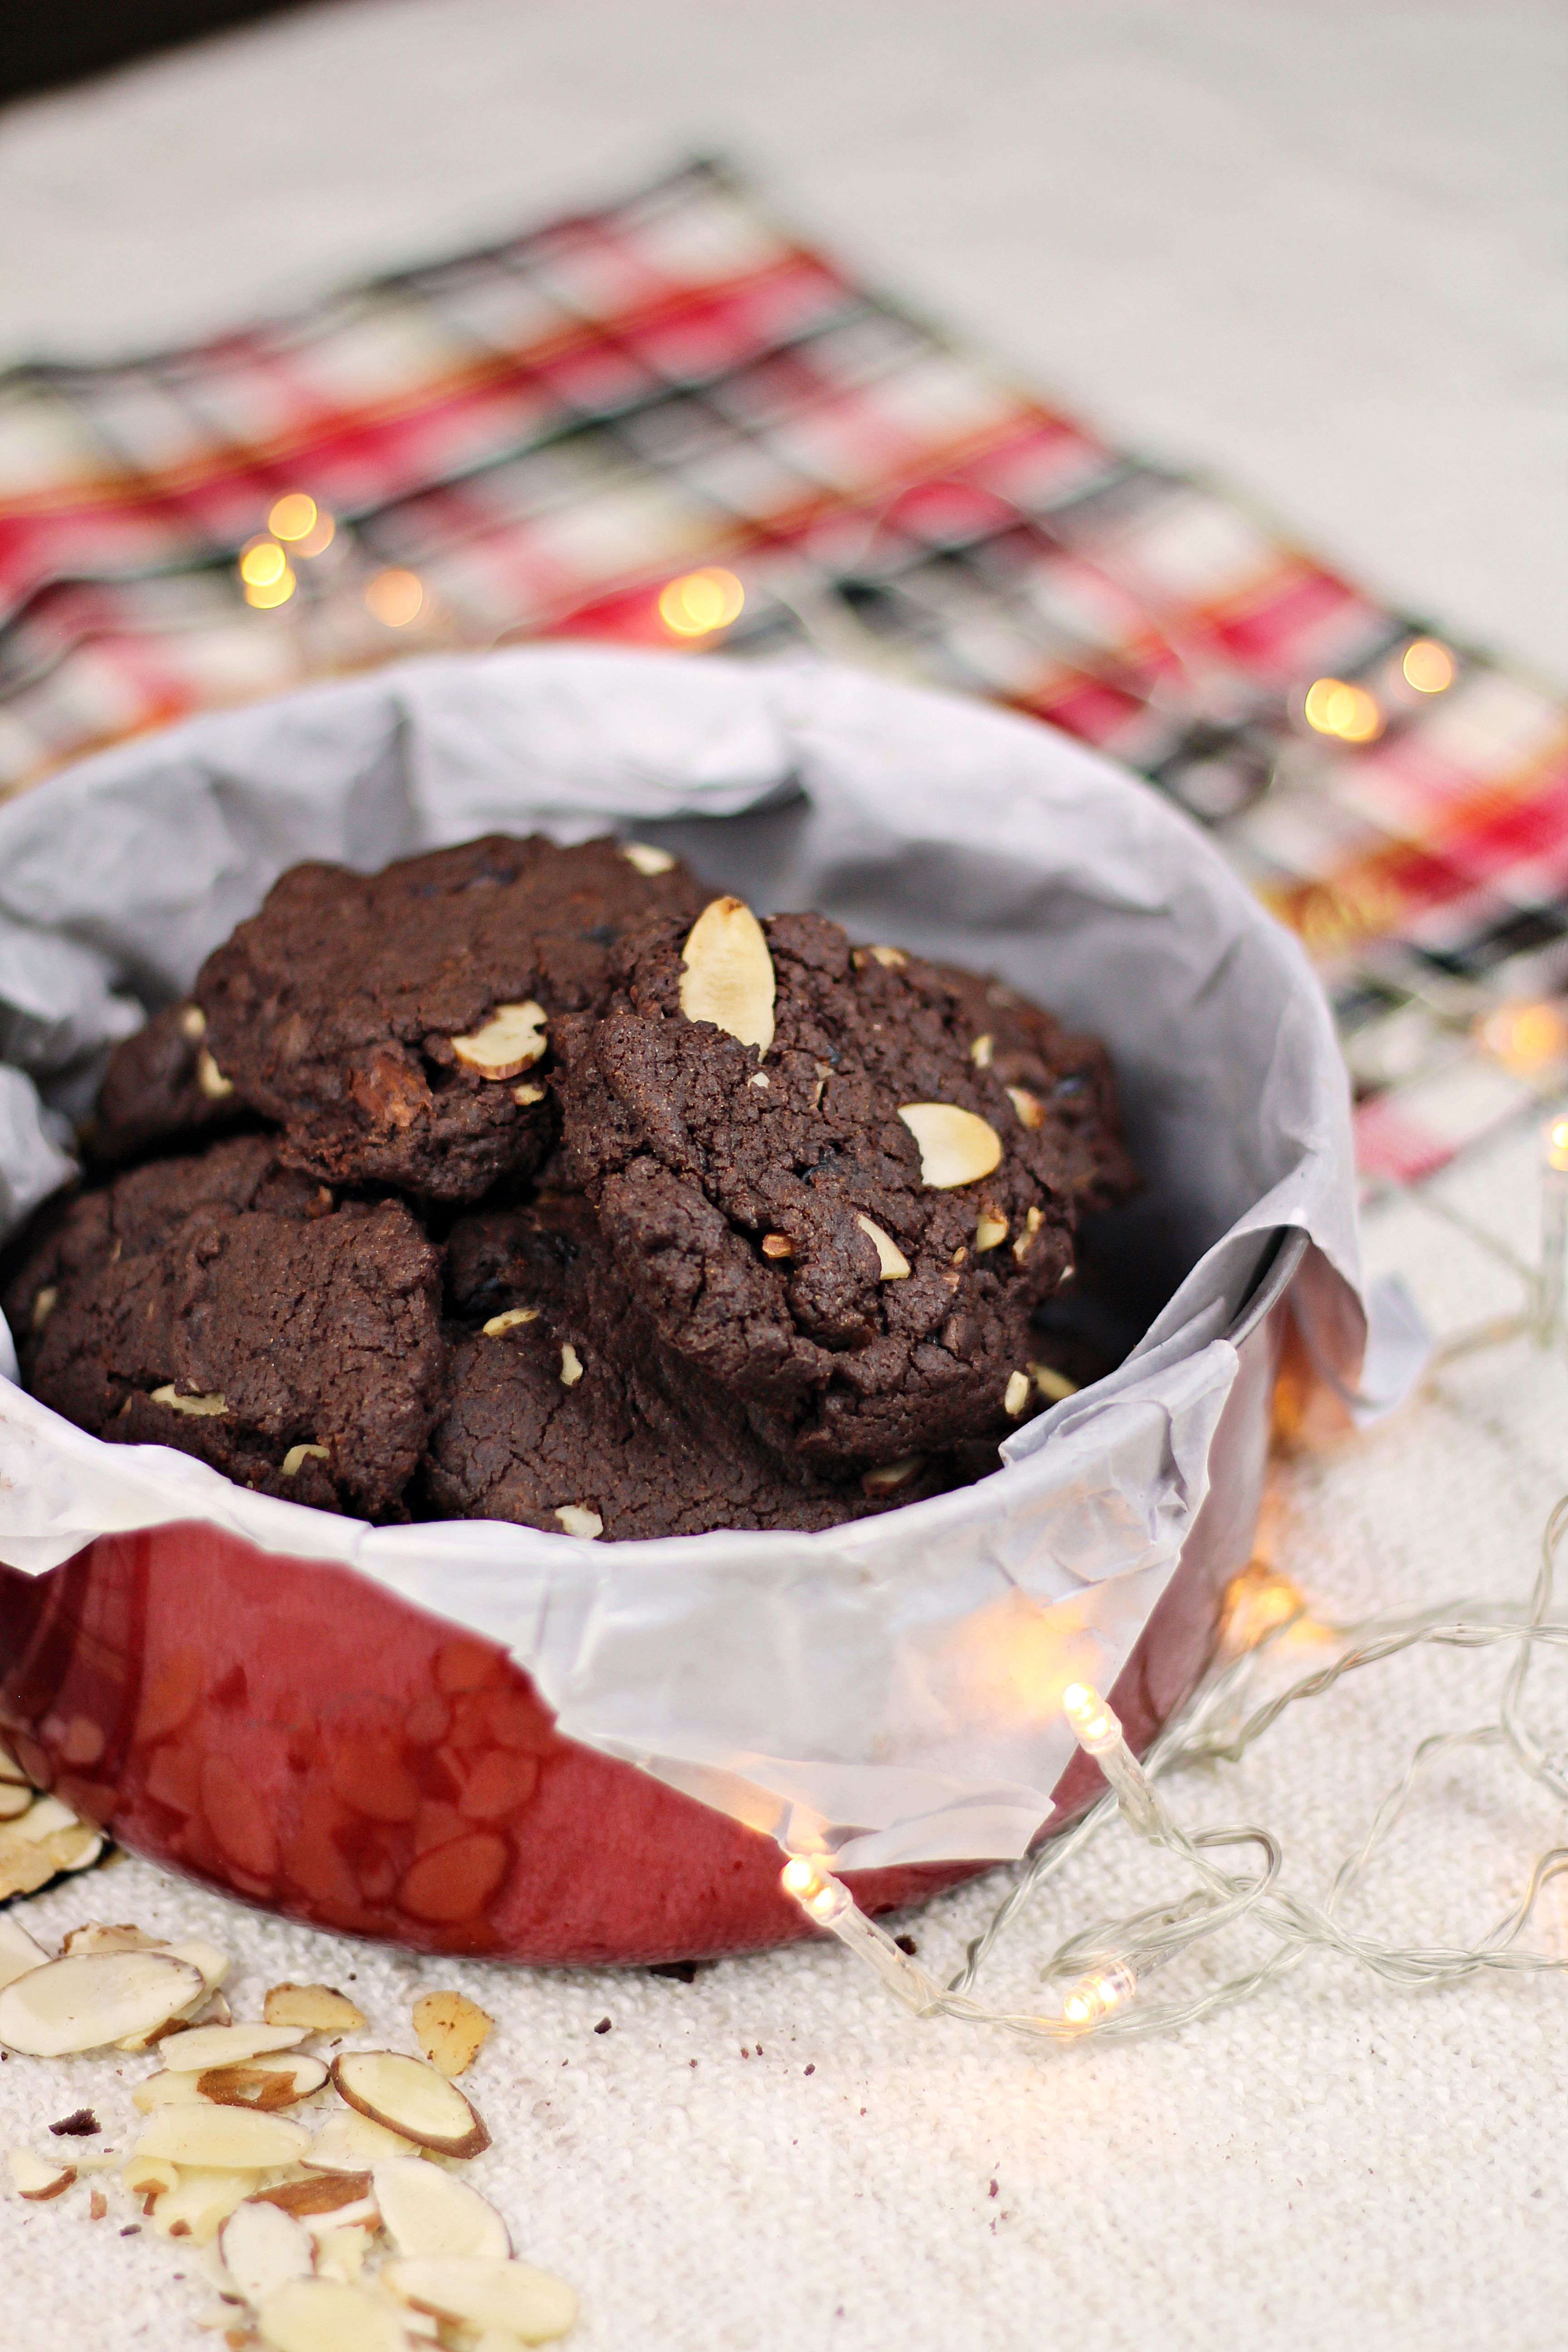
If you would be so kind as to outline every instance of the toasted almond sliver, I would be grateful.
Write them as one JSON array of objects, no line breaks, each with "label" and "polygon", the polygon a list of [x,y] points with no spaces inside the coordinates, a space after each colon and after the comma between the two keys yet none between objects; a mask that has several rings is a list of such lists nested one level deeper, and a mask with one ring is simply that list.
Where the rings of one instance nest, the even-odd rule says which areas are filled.
[{"label": "toasted almond sliver", "polygon": [[523,1307],[506,1310],[491,1318],[482,1325],[482,1336],[500,1338],[517,1328],[526,1326],[539,1319],[541,1310],[534,1307]]},{"label": "toasted almond sliver", "polygon": [[858,1213],[856,1220],[859,1228],[871,1241],[877,1251],[879,1263],[879,1279],[887,1282],[907,1278],[911,1271],[909,1262],[891,1237],[868,1216]]},{"label": "toasted almond sliver", "polygon": [[151,1400],[193,1417],[222,1417],[226,1412],[226,1400],[222,1392],[187,1394],[179,1391],[172,1382],[151,1391]]},{"label": "toasted almond sliver", "polygon": [[242,2105],[271,2114],[318,2092],[328,2080],[327,2062],[303,2053],[262,2053],[251,2061],[233,2065],[205,2070],[195,2079],[201,2097],[215,2104]]},{"label": "toasted almond sliver", "polygon": [[976,1254],[984,1254],[998,1246],[1005,1238],[1009,1229],[1007,1218],[989,1211],[983,1211],[976,1222],[974,1243]]},{"label": "toasted almond sliver", "polygon": [[415,2306],[477,2330],[495,2329],[534,2344],[566,2334],[575,2320],[578,2299],[566,2283],[517,2262],[416,2258],[399,2260],[388,2264],[382,2274],[394,2294]]},{"label": "toasted almond sliver", "polygon": [[284,2022],[247,2023],[198,2027],[180,2034],[163,2053],[166,2062],[184,2072],[200,2073],[209,2068],[244,2063],[259,2054],[289,2050],[300,2042],[306,2028]]},{"label": "toasted almond sliver", "polygon": [[907,966],[909,960],[906,952],[895,947],[887,945],[873,945],[868,951],[870,956],[879,965],[890,969],[899,969]]},{"label": "toasted almond sliver", "polygon": [[368,2172],[368,2168],[384,2158],[413,2152],[416,2143],[351,2108],[331,2114],[302,2161],[312,2169],[349,2175]]},{"label": "toasted almond sliver", "polygon": [[268,1990],[262,2009],[268,2025],[291,2026],[309,2032],[341,2033],[362,2030],[367,2021],[353,2001],[338,1990],[322,1984],[300,1985],[286,1981]]},{"label": "toasted almond sliver", "polygon": [[562,1384],[570,1387],[574,1386],[583,1377],[584,1368],[575,1348],[569,1342],[564,1342],[561,1350],[560,1378]]},{"label": "toasted almond sliver", "polygon": [[207,1025],[205,1012],[198,1004],[191,1003],[182,1008],[178,1017],[178,1028],[188,1042],[198,1042],[205,1036]]},{"label": "toasted almond sliver", "polygon": [[768,1233],[763,1236],[760,1246],[763,1256],[772,1261],[785,1261],[795,1256],[795,1246],[787,1235],[778,1233]]},{"label": "toasted almond sliver", "polygon": [[300,2279],[289,2281],[273,2291],[258,2308],[258,2322],[262,2341],[276,2352],[406,2352],[410,2339],[395,2310],[365,2289],[338,2279]]},{"label": "toasted almond sliver", "polygon": [[958,1106],[942,1103],[920,1103],[900,1106],[898,1116],[914,1136],[921,1153],[922,1183],[931,1189],[955,1189],[994,1172],[1003,1155],[1002,1140],[986,1120]]},{"label": "toasted almond sliver", "polygon": [[655,845],[638,842],[628,842],[621,845],[621,854],[642,875],[650,878],[672,870],[677,861],[671,854]]},{"label": "toasted almond sliver", "polygon": [[132,2032],[144,2032],[175,2015],[203,1992],[202,1976],[194,1966],[163,1952],[134,1951],[76,1956],[51,1961],[21,1976],[0,1991],[0,2043],[28,2055],[54,2056],[101,2047]]},{"label": "toasted almond sliver", "polygon": [[47,1963],[48,1956],[6,1912],[0,1911],[0,1990],[20,1977]]},{"label": "toasted almond sliver", "polygon": [[8,2149],[6,2161],[13,2183],[19,2196],[30,2201],[49,2201],[68,2189],[77,2179],[76,2166],[41,2158],[26,2146]]},{"label": "toasted almond sliver", "polygon": [[200,1090],[208,1099],[217,1101],[231,1096],[235,1091],[233,1082],[225,1076],[209,1049],[204,1045],[197,1056],[197,1080]]},{"label": "toasted almond sliver", "polygon": [[698,919],[683,947],[679,998],[682,1013],[692,1022],[708,1022],[765,1055],[774,1034],[775,972],[764,934],[752,911],[740,898],[726,897],[712,900]]},{"label": "toasted almond sliver", "polygon": [[450,2079],[464,2074],[492,2029],[494,2021],[476,2004],[457,1990],[439,1990],[422,1995],[414,2004],[412,2017],[415,2033],[426,2058]]},{"label": "toasted almond sliver", "polygon": [[571,1537],[587,1540],[596,1539],[603,1532],[604,1522],[600,1514],[590,1506],[577,1504],[557,1507],[554,1514],[563,1531]]},{"label": "toasted almond sliver", "polygon": [[384,2228],[399,2255],[416,2258],[507,2259],[511,2250],[506,2225],[492,2205],[465,2182],[422,2158],[391,2158],[376,2167],[373,2177],[375,2197]]},{"label": "toasted almond sliver", "polygon": [[296,1476],[306,1460],[313,1458],[324,1460],[331,1459],[329,1447],[314,1443],[301,1443],[289,1447],[286,1453],[281,1466],[281,1475],[286,1477]]},{"label": "toasted almond sliver", "polygon": [[[340,2211],[361,2203],[369,2190],[372,2177],[369,2168],[353,2172],[342,2170],[322,2171],[302,2179],[281,2182],[258,2192],[258,2200],[277,2205],[287,2213],[305,2221],[317,2214]],[[399,2140],[398,2147],[408,2147],[412,2144]]]},{"label": "toasted almond sliver", "polygon": [[1040,1129],[1044,1118],[1044,1108],[1037,1097],[1026,1089],[1020,1087],[1009,1086],[1004,1090],[1007,1093],[1021,1124],[1026,1129],[1033,1130]]},{"label": "toasted almond sliver", "polygon": [[389,2052],[363,2051],[341,2053],[331,2069],[334,2084],[343,2100],[363,2115],[437,2153],[464,2158],[478,2155],[490,2144],[489,2132],[463,2094],[428,2061]]},{"label": "toasted almond sliver", "polygon": [[983,1033],[973,1039],[970,1050],[971,1060],[976,1067],[984,1069],[991,1066],[994,1049],[994,1035],[990,1033]]},{"label": "toasted almond sliver", "polygon": [[161,2235],[201,2246],[211,2243],[225,2221],[259,2186],[260,2173],[254,2169],[181,2166],[175,2187],[158,2196],[152,2212],[153,2228]]},{"label": "toasted almond sliver", "polygon": [[863,1489],[869,1495],[896,1491],[917,1477],[924,1466],[923,1456],[910,1455],[866,1471],[861,1481]]},{"label": "toasted almond sliver", "polygon": [[42,1286],[34,1294],[30,1312],[31,1328],[36,1334],[43,1329],[58,1301],[58,1286],[50,1285]]},{"label": "toasted almond sliver", "polygon": [[1026,1212],[1025,1228],[1013,1244],[1013,1256],[1020,1265],[1024,1262],[1043,1223],[1043,1213],[1037,1206],[1031,1206]]},{"label": "toasted almond sliver", "polygon": [[1029,1401],[1031,1383],[1028,1374],[1020,1370],[1016,1370],[1010,1375],[1004,1393],[1004,1409],[1010,1417],[1016,1418],[1023,1412]]},{"label": "toasted almond sliver", "polygon": [[310,2134],[300,2125],[280,2116],[256,2113],[229,2105],[173,2105],[157,2110],[137,2143],[138,2154],[161,2157],[182,2167],[263,2169],[286,2165],[301,2158],[310,2145]]},{"label": "toasted almond sliver", "polygon": [[541,1059],[547,1046],[547,1013],[533,999],[521,1003],[497,1005],[489,1019],[478,1031],[450,1039],[458,1062],[487,1080],[498,1081],[515,1077]]},{"label": "toasted almond sliver", "polygon": [[226,2269],[247,2301],[255,2306],[289,2280],[310,2276],[315,2263],[311,2238],[297,2221],[274,2203],[249,2200],[241,2203],[225,2222],[219,2235],[219,2248]]},{"label": "toasted almond sliver", "polygon": [[152,1936],[132,1924],[108,1925],[97,1922],[88,1922],[68,1931],[61,1942],[61,1957],[89,1953],[165,1948],[161,1938]]},{"label": "toasted almond sliver", "polygon": [[1037,1391],[1048,1402],[1055,1403],[1079,1392],[1079,1385],[1055,1368],[1041,1362],[1033,1362],[1030,1369]]}]

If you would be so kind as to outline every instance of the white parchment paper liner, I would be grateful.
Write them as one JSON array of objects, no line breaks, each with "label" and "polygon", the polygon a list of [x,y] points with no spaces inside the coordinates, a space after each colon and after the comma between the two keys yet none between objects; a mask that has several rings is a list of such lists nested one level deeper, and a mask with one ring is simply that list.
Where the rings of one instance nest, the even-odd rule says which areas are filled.
[{"label": "white parchment paper liner", "polygon": [[[1163,1589],[1207,1486],[1208,1443],[1237,1370],[1226,1331],[1277,1228],[1303,1227],[1344,1378],[1355,1379],[1363,1334],[1346,1087],[1326,1007],[1295,942],[1268,919],[1201,835],[1152,792],[1057,732],[973,703],[893,688],[853,673],[574,648],[426,661],[200,720],[87,761],[0,810],[0,1204],[10,1227],[69,1174],[68,1120],[88,1107],[104,1046],[188,986],[201,961],[293,861],[321,856],[364,866],[497,828],[580,839],[609,828],[666,841],[758,907],[819,907],[865,936],[993,970],[1108,1040],[1150,1195],[1148,1242],[1192,1269],[1130,1361],[1008,1441],[1008,1467],[975,1486],[852,1528],[813,1535],[725,1534],[616,1546],[474,1521],[379,1529],[245,1492],[174,1449],[108,1446],[70,1426],[0,1377],[0,1560],[41,1573],[104,1532],[204,1520],[276,1551],[346,1563],[410,1600],[508,1644],[571,1734],[793,1843],[834,1851],[844,1866],[1019,1854],[1044,1817],[1072,1745],[1050,1695],[1077,1675],[1110,1687]],[[0,1374],[16,1371],[0,1322]]]}]

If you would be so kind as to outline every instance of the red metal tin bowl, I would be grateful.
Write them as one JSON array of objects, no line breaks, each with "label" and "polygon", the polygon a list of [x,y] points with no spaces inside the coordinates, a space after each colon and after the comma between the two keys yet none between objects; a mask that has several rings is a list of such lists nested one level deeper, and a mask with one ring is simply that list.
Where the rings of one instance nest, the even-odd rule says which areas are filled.
[{"label": "red metal tin bowl", "polygon": [[[142,1856],[289,1917],[424,1949],[536,1963],[648,1963],[764,1948],[812,1932],[778,1887],[780,1855],[773,1843],[640,1772],[560,1736],[528,1678],[500,1649],[403,1601],[342,1566],[268,1553],[202,1525],[100,1538],[63,1566],[36,1580],[0,1568],[0,1726],[33,1777]],[[1231,1332],[1241,1367],[1211,1444],[1209,1492],[1168,1586],[1111,1694],[1134,1745],[1142,1748],[1188,1693],[1213,1654],[1226,1587],[1249,1557],[1260,1503],[1288,1289],[1306,1242],[1284,1234]],[[984,1867],[951,1864],[861,1873],[848,1883],[873,1911],[910,1905]],[[1098,1769],[1079,1756],[1058,1782],[1047,1836],[1080,1811],[1099,1782]]]}]

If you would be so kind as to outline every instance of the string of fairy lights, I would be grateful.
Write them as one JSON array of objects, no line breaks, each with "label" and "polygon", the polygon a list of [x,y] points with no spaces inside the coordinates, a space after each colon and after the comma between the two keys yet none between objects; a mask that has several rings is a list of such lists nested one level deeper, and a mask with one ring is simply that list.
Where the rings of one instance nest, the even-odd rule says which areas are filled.
[{"label": "string of fairy lights", "polygon": [[[1081,1680],[1041,1698],[1063,1713],[1081,1749],[1099,1765],[1107,1790],[1073,1827],[1035,1853],[950,1981],[940,1985],[858,1906],[822,1858],[798,1854],[785,1864],[781,1883],[811,1919],[847,1945],[915,2013],[1003,2027],[1035,2040],[1070,2043],[1098,2034],[1124,2040],[1174,2031],[1253,1997],[1317,1951],[1330,1952],[1400,1988],[1456,1984],[1482,1973],[1535,1973],[1568,1970],[1568,1955],[1521,1943],[1545,1886],[1568,1870],[1568,1843],[1536,1854],[1513,1903],[1469,1944],[1403,1945],[1349,1927],[1342,1915],[1427,1775],[1463,1750],[1497,1749],[1525,1777],[1568,1804],[1568,1762],[1534,1728],[1525,1706],[1531,1668],[1540,1654],[1568,1649],[1568,1619],[1553,1612],[1554,1578],[1568,1528],[1568,1494],[1549,1513],[1532,1589],[1519,1604],[1452,1601],[1402,1616],[1345,1624],[1311,1617],[1311,1629],[1336,1654],[1264,1700],[1256,1696],[1258,1679],[1291,1631],[1310,1622],[1307,1603],[1287,1579],[1255,1566],[1231,1587],[1215,1666],[1139,1762],[1107,1700]],[[1187,1832],[1158,1785],[1181,1768],[1237,1762],[1290,1709],[1390,1659],[1420,1647],[1467,1652],[1512,1651],[1499,1700],[1481,1722],[1424,1736],[1321,1901],[1287,1884],[1285,1843],[1273,1829],[1243,1822]],[[1046,1885],[1116,1824],[1175,1858],[1192,1882],[1184,1894],[1118,1917],[1098,1918],[1058,1945],[1038,1969],[1041,1984],[1061,1993],[1037,2011],[991,2007],[974,1990],[987,1959]],[[1480,1241],[1522,1284],[1519,1310],[1458,1332],[1433,1351],[1436,1365],[1523,1337],[1559,1355],[1568,1351],[1563,1279],[1568,1258],[1568,1118],[1553,1118],[1542,1133],[1542,1248],[1535,1265],[1439,1201],[1417,1192],[1409,1197]],[[1243,1921],[1268,1946],[1261,1960],[1189,1994],[1150,1992],[1156,1974]]]}]

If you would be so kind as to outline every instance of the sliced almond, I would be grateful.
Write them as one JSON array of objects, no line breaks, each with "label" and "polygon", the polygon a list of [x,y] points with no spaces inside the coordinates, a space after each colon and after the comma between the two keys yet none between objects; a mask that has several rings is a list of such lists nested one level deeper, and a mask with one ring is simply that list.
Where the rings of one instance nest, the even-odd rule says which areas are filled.
[{"label": "sliced almond", "polygon": [[994,1171],[1003,1157],[1002,1140],[986,1120],[961,1107],[943,1103],[916,1103],[900,1107],[898,1116],[914,1136],[921,1153],[922,1184],[934,1189],[953,1189],[982,1179]]},{"label": "sliced almond", "polygon": [[1037,1097],[1022,1087],[1008,1086],[1005,1089],[1020,1122],[1025,1128],[1033,1130],[1040,1129],[1044,1118],[1044,1108]]},{"label": "sliced almond", "polygon": [[0,1911],[0,1990],[33,1969],[47,1964],[48,1956],[6,1912]]},{"label": "sliced almond", "polygon": [[541,1059],[547,1046],[547,1013],[533,999],[521,1003],[498,1005],[489,1021],[476,1032],[450,1039],[458,1062],[487,1080],[499,1081],[515,1077]]},{"label": "sliced almond", "polygon": [[570,1536],[582,1539],[596,1539],[603,1532],[604,1523],[601,1515],[589,1505],[568,1505],[557,1507],[554,1514],[563,1531]]},{"label": "sliced almond", "polygon": [[584,1367],[575,1349],[570,1342],[562,1344],[560,1379],[563,1385],[569,1387],[574,1386],[583,1377]]},{"label": "sliced almond", "polygon": [[505,2260],[512,2252],[506,2225],[492,2205],[465,2182],[420,2157],[389,2160],[376,2167],[373,2177],[375,2197],[384,2228],[398,2253],[406,2257]]},{"label": "sliced almond", "polygon": [[857,1223],[860,1230],[870,1239],[878,1253],[881,1280],[891,1281],[907,1278],[911,1271],[909,1262],[891,1237],[869,1218],[862,1213],[857,1215]]},{"label": "sliced almond", "polygon": [[760,1246],[763,1256],[772,1261],[783,1261],[790,1259],[795,1255],[795,1246],[787,1236],[779,1233],[769,1233],[763,1236]]},{"label": "sliced almond", "polygon": [[131,1951],[72,1956],[35,1968],[0,1990],[0,2043],[30,2055],[56,2056],[100,2047],[131,2032],[143,2032],[177,2015],[205,1990],[198,1969],[165,1952]]},{"label": "sliced almond", "polygon": [[317,2136],[303,2160],[310,2168],[349,2175],[367,2171],[373,2164],[386,2158],[412,2152],[416,2142],[351,2108],[330,2115],[322,2130]]},{"label": "sliced almond", "polygon": [[514,1087],[511,1090],[512,1100],[519,1108],[529,1108],[545,1099],[546,1088],[538,1083],[524,1083]]},{"label": "sliced almond", "polygon": [[158,2234],[200,2246],[210,2244],[226,2220],[258,2189],[261,2174],[255,2169],[181,2166],[175,2187],[158,2196],[152,2211],[153,2227]]},{"label": "sliced almond", "polygon": [[215,1992],[226,1977],[232,1964],[231,1956],[203,1938],[191,1938],[170,1943],[165,1948],[171,1957],[187,1961],[201,1971],[205,1989],[209,1993]]},{"label": "sliced almond", "polygon": [[6,1821],[18,1818],[29,1811],[33,1801],[32,1791],[26,1786],[8,1781],[0,1783],[0,1821]]},{"label": "sliced almond", "polygon": [[508,1309],[489,1318],[482,1327],[482,1336],[496,1338],[503,1337],[511,1331],[538,1320],[541,1309],[531,1307]]},{"label": "sliced almond", "polygon": [[1010,1417],[1016,1418],[1024,1412],[1029,1401],[1031,1391],[1031,1382],[1028,1374],[1019,1369],[1010,1374],[1004,1393],[1004,1409]]},{"label": "sliced almond", "polygon": [[271,1989],[265,1997],[262,2012],[268,2026],[291,2026],[304,2032],[342,2033],[362,2030],[367,2021],[353,2001],[338,1990],[322,1984],[300,1985],[287,1981]]},{"label": "sliced almond", "polygon": [[1013,1244],[1013,1256],[1020,1265],[1024,1262],[1043,1223],[1043,1213],[1037,1206],[1031,1206],[1026,1213],[1024,1229]]},{"label": "sliced almond", "polygon": [[7,2166],[17,2194],[29,2201],[48,2201],[60,2195],[72,2185],[77,2177],[76,2166],[40,2157],[26,2147],[16,2147],[7,2151]]},{"label": "sliced almond", "polygon": [[233,1082],[225,1076],[209,1049],[204,1045],[198,1054],[196,1074],[199,1089],[209,1100],[222,1100],[235,1092]]},{"label": "sliced almond", "polygon": [[289,2280],[310,2276],[315,2264],[312,2239],[295,2219],[272,2203],[250,2200],[242,2202],[222,2226],[218,2245],[226,2269],[247,2301],[255,2306]]},{"label": "sliced almond", "polygon": [[[358,2171],[324,2171],[303,2178],[276,2184],[258,2192],[258,2200],[272,2203],[287,2213],[307,2221],[314,2215],[339,2211],[361,2204],[369,2189],[372,2177],[369,2168]],[[399,2140],[398,2145],[405,2148],[412,2144]]]},{"label": "sliced almond", "polygon": [[133,2154],[122,2168],[121,2176],[127,2189],[133,2195],[143,2200],[171,2191],[178,2185],[179,2174],[177,2168],[166,2159]]},{"label": "sliced almond", "polygon": [[198,2074],[165,2069],[133,2085],[131,2101],[139,2114],[151,2115],[169,2105],[205,2104]]},{"label": "sliced almond", "polygon": [[314,1443],[301,1443],[289,1447],[285,1454],[281,1466],[281,1475],[294,1478],[308,1459],[330,1460],[329,1447]]},{"label": "sliced almond", "polygon": [[162,1940],[130,1924],[113,1925],[88,1922],[69,1931],[61,1941],[61,1957],[80,1954],[165,1948]]},{"label": "sliced almond", "polygon": [[728,896],[713,900],[697,919],[682,950],[683,973],[679,992],[680,1008],[689,1021],[710,1023],[764,1055],[773,1042],[774,1024],[775,972],[764,934],[753,913],[741,899]]},{"label": "sliced almond", "polygon": [[994,1049],[994,1035],[990,1033],[983,1033],[973,1039],[970,1050],[970,1056],[975,1067],[983,1069],[991,1067]]},{"label": "sliced almond", "polygon": [[259,2054],[288,2050],[301,2040],[305,2027],[284,2022],[248,2023],[197,2027],[180,2034],[163,2053],[166,2062],[185,2072],[199,2073],[209,2068],[243,2063]]},{"label": "sliced almond", "polygon": [[998,1246],[1006,1237],[1009,1228],[1007,1218],[988,1210],[983,1210],[976,1223],[974,1241],[976,1254],[984,1254]]},{"label": "sliced almond", "polygon": [[7,1746],[0,1740],[0,1782],[7,1782],[28,1786],[28,1778],[24,1769]]},{"label": "sliced almond", "polygon": [[171,1382],[152,1391],[150,1400],[193,1417],[222,1417],[226,1412],[226,1400],[222,1392],[189,1394],[181,1391]]},{"label": "sliced almond", "polygon": [[923,1456],[910,1455],[868,1470],[863,1475],[861,1482],[864,1492],[873,1496],[897,1490],[914,1480],[924,1467]]},{"label": "sliced almond", "polygon": [[909,958],[906,952],[895,947],[887,945],[873,945],[868,951],[869,956],[880,966],[890,969],[900,969],[908,965]]},{"label": "sliced almond", "polygon": [[577,2308],[576,2294],[564,2282],[517,2262],[441,2259],[401,2259],[387,2265],[383,2274],[393,2293],[421,2310],[478,2330],[495,2329],[531,2345],[564,2335],[574,2323]]},{"label": "sliced almond", "polygon": [[491,2144],[489,2132],[462,2093],[428,2061],[389,2052],[363,2051],[341,2053],[331,2068],[334,2085],[346,2103],[365,2116],[437,2153],[464,2158],[477,2155]]},{"label": "sliced almond", "polygon": [[324,2223],[314,2237],[317,2274],[352,2284],[360,2277],[375,2229],[377,2217],[374,2207],[370,2209],[370,2218],[349,2224]]},{"label": "sliced almond", "polygon": [[262,2341],[276,2352],[406,2352],[410,2339],[395,2309],[365,2289],[338,2279],[292,2279],[274,2290],[258,2307],[258,2322]]},{"label": "sliced almond", "polygon": [[61,1833],[78,1830],[84,1826],[78,1816],[58,1798],[50,1795],[38,1795],[26,1815],[6,1828],[6,1838],[40,1843]]},{"label": "sliced almond", "polygon": [[301,2053],[271,2053],[244,2063],[205,2070],[195,2079],[199,2096],[215,2104],[247,2106],[269,2114],[294,2104],[321,2089],[329,2078],[325,2061]]},{"label": "sliced almond", "polygon": [[34,1296],[30,1311],[31,1328],[36,1334],[44,1328],[58,1300],[58,1286],[42,1286]]},{"label": "sliced almond", "polygon": [[1035,1384],[1040,1395],[1053,1404],[1079,1392],[1079,1385],[1055,1368],[1041,1362],[1033,1362],[1030,1367]]},{"label": "sliced almond", "polygon": [[188,1042],[198,1042],[205,1036],[207,1025],[205,1012],[198,1004],[191,1003],[182,1008],[178,1016],[178,1028]]},{"label": "sliced almond", "polygon": [[96,2221],[106,2218],[108,2211],[108,2200],[102,2191],[94,2189],[89,2194],[89,2220]]},{"label": "sliced almond", "polygon": [[450,2079],[464,2074],[492,2029],[494,2021],[476,2004],[455,1990],[426,1993],[414,2003],[412,2017],[415,2034],[426,2058]]},{"label": "sliced almond", "polygon": [[621,845],[621,855],[642,875],[650,878],[672,870],[677,861],[671,854],[655,845],[638,842],[628,842]]},{"label": "sliced almond", "polygon": [[303,2126],[279,2116],[256,2113],[236,2106],[181,2104],[163,2106],[152,2118],[137,2143],[137,2154],[160,2157],[184,2168],[268,2169],[300,2159],[310,2146],[310,2136]]}]

